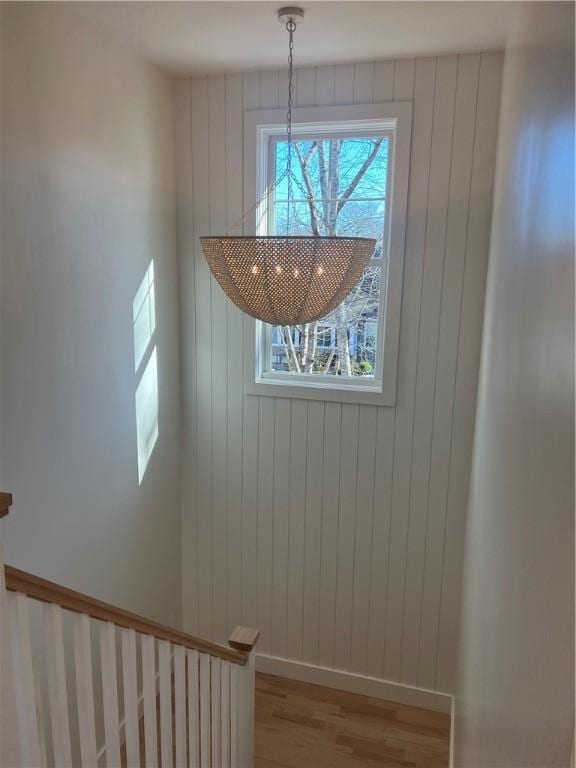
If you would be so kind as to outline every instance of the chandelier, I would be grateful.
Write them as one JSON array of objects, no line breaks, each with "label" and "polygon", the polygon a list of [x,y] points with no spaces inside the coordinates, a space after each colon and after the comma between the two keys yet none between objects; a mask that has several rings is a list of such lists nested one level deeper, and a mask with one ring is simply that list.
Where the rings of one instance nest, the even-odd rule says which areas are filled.
[{"label": "chandelier", "polygon": [[[217,235],[200,238],[206,260],[214,276],[229,298],[244,312],[262,321],[275,325],[301,325],[320,319],[336,308],[349,294],[361,277],[374,252],[376,240],[368,238],[332,236],[260,236]],[[244,222],[259,206],[263,199],[268,200],[282,181],[286,178],[288,189],[288,210],[287,231],[290,225],[290,202],[292,198],[292,182],[299,183],[292,170],[293,37],[297,22],[302,20],[304,13],[300,8],[289,7],[278,10],[278,20],[285,24],[289,37],[288,74],[288,100],[286,120],[287,148],[286,169],[266,191],[261,199],[240,223]],[[306,194],[308,202],[314,205],[312,198]]]}]

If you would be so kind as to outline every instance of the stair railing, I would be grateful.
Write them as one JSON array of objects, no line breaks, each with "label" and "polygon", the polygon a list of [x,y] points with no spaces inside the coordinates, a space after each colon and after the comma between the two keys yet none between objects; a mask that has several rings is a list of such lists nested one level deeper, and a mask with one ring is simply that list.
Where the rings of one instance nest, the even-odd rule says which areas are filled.
[{"label": "stair railing", "polygon": [[[254,649],[259,631],[238,626],[228,640],[229,647],[210,642],[110,605],[2,563],[0,555],[0,639],[0,701],[0,720],[14,724],[16,733],[0,729],[0,738],[12,744],[0,744],[0,766],[40,766],[102,768],[174,766],[178,768],[252,768],[254,764]],[[6,514],[12,501],[9,494],[0,494],[0,517]]]}]

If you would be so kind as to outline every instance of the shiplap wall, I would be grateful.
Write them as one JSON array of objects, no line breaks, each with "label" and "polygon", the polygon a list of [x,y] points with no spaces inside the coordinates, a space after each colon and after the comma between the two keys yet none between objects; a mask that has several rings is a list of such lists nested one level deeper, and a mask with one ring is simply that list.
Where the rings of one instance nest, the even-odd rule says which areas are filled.
[{"label": "shiplap wall", "polygon": [[275,70],[179,80],[176,91],[183,387],[183,612],[186,629],[222,641],[237,622],[262,629],[259,652],[440,690],[453,690],[463,543],[489,235],[502,55],[491,53],[298,69],[295,98],[299,106],[395,100],[413,100],[411,164],[396,408],[243,395],[243,318],[210,275],[198,241],[199,234],[218,233],[237,222],[253,201],[243,201],[243,110],[282,106],[286,100],[286,74]]}]

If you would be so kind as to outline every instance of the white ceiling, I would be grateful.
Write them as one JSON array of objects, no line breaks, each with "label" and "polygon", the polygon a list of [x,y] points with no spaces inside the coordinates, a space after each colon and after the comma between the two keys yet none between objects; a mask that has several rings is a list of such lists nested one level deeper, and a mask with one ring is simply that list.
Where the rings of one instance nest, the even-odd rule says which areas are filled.
[{"label": "white ceiling", "polygon": [[[85,19],[96,24],[162,67],[176,73],[206,73],[283,66],[286,59],[286,32],[276,19],[276,10],[287,2],[228,2],[213,0],[209,2],[173,2],[169,1],[133,2],[75,2],[69,4]],[[408,56],[498,49],[504,46],[515,3],[494,1],[474,2],[423,2],[407,0],[400,2],[334,2],[300,2],[306,13],[304,22],[297,30],[295,42],[295,66]]]}]

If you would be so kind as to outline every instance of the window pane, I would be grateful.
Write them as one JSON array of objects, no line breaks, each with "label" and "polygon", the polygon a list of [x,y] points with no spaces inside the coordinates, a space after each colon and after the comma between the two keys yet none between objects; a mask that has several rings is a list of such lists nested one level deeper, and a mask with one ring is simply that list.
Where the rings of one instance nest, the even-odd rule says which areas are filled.
[{"label": "window pane", "polygon": [[[389,149],[389,137],[375,137],[359,138],[348,138],[317,140],[297,139],[293,141],[292,162],[293,179],[291,198],[307,198],[310,194],[316,199],[321,198],[340,199],[344,197],[381,198],[386,196]],[[275,146],[276,155],[275,159],[276,179],[280,179],[287,166],[288,154],[288,145],[286,141],[278,141]],[[277,187],[276,196],[278,200],[286,200],[288,196],[288,179],[282,179]]]},{"label": "window pane", "polygon": [[355,237],[368,237],[376,239],[378,243],[376,255],[381,254],[385,211],[385,200],[355,201],[347,201],[339,206],[337,200],[335,205],[319,199],[311,203],[299,201],[285,202],[277,202],[275,206],[275,218],[274,225],[275,235],[310,235],[317,234],[323,236],[335,235]]},{"label": "window pane", "polygon": [[[314,219],[308,203],[299,201],[292,201],[289,206],[288,203],[276,203],[274,210],[274,232],[278,235],[302,235],[309,236],[315,234],[313,227],[313,223]],[[325,234],[320,229],[318,234]]]},{"label": "window pane", "polygon": [[373,377],[376,363],[378,321],[382,270],[380,265],[373,263],[366,269],[362,278],[341,306],[320,321],[302,326],[291,326],[273,327],[271,335],[270,370],[277,372],[284,372],[332,375]]}]

